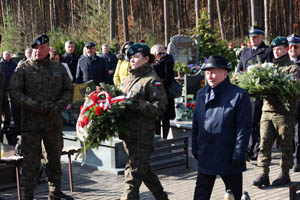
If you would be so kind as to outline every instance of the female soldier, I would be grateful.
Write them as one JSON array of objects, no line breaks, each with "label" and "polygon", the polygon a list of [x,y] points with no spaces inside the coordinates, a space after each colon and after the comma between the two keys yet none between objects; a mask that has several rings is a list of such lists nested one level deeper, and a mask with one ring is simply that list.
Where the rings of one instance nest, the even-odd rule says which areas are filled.
[{"label": "female soldier", "polygon": [[156,120],[156,129],[155,131],[156,135],[161,135],[161,123],[162,121],[163,133],[163,138],[167,138],[169,132],[170,124],[170,119],[174,119],[175,117],[175,104],[174,99],[169,97],[168,92],[168,87],[174,80],[174,71],[173,69],[174,65],[174,61],[172,55],[167,54],[164,46],[157,44],[151,48],[151,52],[155,57],[155,63],[153,66],[154,70],[159,77],[163,80],[165,91],[166,89],[168,100],[168,105],[165,113]]},{"label": "female soldier", "polygon": [[129,135],[119,133],[119,137],[123,138],[125,150],[128,156],[128,161],[125,170],[125,190],[120,200],[135,200],[139,199],[139,189],[142,182],[147,186],[157,200],[167,200],[168,198],[167,194],[165,193],[157,175],[153,173],[149,165],[150,156],[153,151],[153,146],[155,127],[155,122],[156,118],[164,113],[167,103],[167,99],[165,91],[160,80],[155,73],[152,72],[151,64],[154,60],[154,56],[150,54],[150,49],[147,45],[140,43],[132,44],[127,51],[127,57],[130,58],[130,63],[129,74],[121,83],[120,88],[127,96],[132,103],[128,108],[128,112],[126,113],[127,129],[131,131]]}]

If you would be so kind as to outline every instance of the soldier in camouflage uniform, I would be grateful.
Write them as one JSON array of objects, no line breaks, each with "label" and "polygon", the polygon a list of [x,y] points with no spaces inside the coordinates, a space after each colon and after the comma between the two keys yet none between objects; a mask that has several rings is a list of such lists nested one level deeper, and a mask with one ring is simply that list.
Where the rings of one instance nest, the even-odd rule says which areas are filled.
[{"label": "soldier in camouflage uniform", "polygon": [[[275,98],[270,97],[265,99],[263,105],[260,129],[261,137],[260,149],[258,157],[258,161],[257,165],[261,168],[262,172],[252,184],[259,187],[270,185],[269,178],[269,168],[271,161],[271,155],[273,143],[277,138],[277,141],[280,146],[282,153],[280,165],[282,169],[280,175],[272,183],[273,186],[278,186],[290,183],[289,171],[293,166],[293,143],[296,109],[296,97],[291,99],[290,100],[291,107],[288,112],[283,105]],[[277,37],[272,41],[271,45],[274,54],[273,63],[276,64],[289,74],[293,74],[295,78],[299,79],[300,75],[299,67],[290,60],[288,53],[288,42],[286,37]]]},{"label": "soldier in camouflage uniform", "polygon": [[60,159],[63,146],[62,129],[62,119],[61,112],[65,110],[67,104],[72,101],[73,93],[73,86],[64,67],[60,63],[49,60],[49,39],[47,35],[41,35],[32,42],[33,54],[32,59],[27,60],[18,66],[11,78],[9,85],[9,91],[13,102],[20,106],[21,110],[21,122],[22,150],[24,159],[23,171],[21,183],[24,195],[24,199],[33,199],[34,193],[38,178],[41,161],[41,142],[43,141],[47,153],[46,158],[46,169],[47,179],[49,186],[49,192],[48,199],[74,199],[66,195],[61,192],[61,176],[62,176]]},{"label": "soldier in camouflage uniform", "polygon": [[135,200],[139,199],[139,189],[142,182],[147,186],[157,200],[167,200],[168,198],[167,194],[165,193],[157,175],[153,173],[149,165],[150,156],[153,151],[153,146],[155,127],[155,121],[157,117],[164,113],[167,103],[167,97],[163,86],[156,74],[152,72],[152,69],[150,63],[154,61],[154,56],[150,54],[150,50],[147,45],[140,43],[135,43],[127,50],[127,55],[131,60],[130,74],[121,83],[120,88],[133,103],[129,106],[126,118],[128,127],[127,128],[131,131],[129,135],[119,133],[119,137],[124,141],[124,147],[128,157],[128,161],[125,170],[125,190],[120,200]]}]

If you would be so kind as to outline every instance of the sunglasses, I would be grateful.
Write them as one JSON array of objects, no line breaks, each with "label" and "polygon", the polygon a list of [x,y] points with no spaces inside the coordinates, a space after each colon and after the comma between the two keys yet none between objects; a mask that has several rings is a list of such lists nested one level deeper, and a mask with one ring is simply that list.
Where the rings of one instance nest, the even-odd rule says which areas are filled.
[{"label": "sunglasses", "polygon": [[293,49],[298,49],[300,47],[296,45],[291,45],[290,44],[289,49],[295,48]]},{"label": "sunglasses", "polygon": [[167,53],[163,52],[161,52],[156,55],[162,56],[160,55],[165,55]]}]

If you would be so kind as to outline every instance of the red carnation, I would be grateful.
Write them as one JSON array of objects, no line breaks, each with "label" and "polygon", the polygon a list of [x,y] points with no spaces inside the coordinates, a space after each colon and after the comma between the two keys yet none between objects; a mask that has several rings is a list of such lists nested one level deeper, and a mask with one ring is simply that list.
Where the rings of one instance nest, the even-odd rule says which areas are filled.
[{"label": "red carnation", "polygon": [[84,124],[87,125],[89,121],[89,117],[85,116],[83,120]]},{"label": "red carnation", "polygon": [[196,102],[193,102],[192,107],[193,110],[195,110]]},{"label": "red carnation", "polygon": [[191,103],[189,102],[187,102],[186,105],[186,107],[189,107],[187,108],[191,107]]},{"label": "red carnation", "polygon": [[92,95],[92,100],[94,103],[98,103],[97,102],[99,99],[96,95]]},{"label": "red carnation", "polygon": [[83,128],[85,124],[83,123],[85,122],[81,121],[79,122],[79,126]]},{"label": "red carnation", "polygon": [[80,108],[80,112],[83,108],[83,104]]},{"label": "red carnation", "polygon": [[95,113],[97,115],[101,115],[102,111],[102,108],[98,106],[97,108],[96,106]]}]

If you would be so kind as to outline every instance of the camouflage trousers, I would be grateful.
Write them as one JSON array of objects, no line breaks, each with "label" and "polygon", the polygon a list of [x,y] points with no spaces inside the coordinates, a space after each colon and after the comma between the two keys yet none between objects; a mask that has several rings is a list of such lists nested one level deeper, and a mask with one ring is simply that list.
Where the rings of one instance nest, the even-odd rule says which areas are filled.
[{"label": "camouflage trousers", "polygon": [[125,190],[120,200],[139,200],[139,189],[142,182],[147,186],[157,200],[168,200],[167,192],[164,192],[163,188],[156,174],[152,172],[151,168],[149,164],[150,156],[152,152],[152,148],[143,147],[135,143],[128,143],[124,142],[123,144],[126,152],[128,156],[128,161],[125,168]]},{"label": "camouflage trousers", "polygon": [[260,146],[260,152],[259,150],[257,165],[260,167],[264,168],[264,172],[268,173],[271,160],[272,146],[276,138],[282,152],[281,158],[280,165],[283,171],[287,171],[293,167],[293,147],[294,129],[296,121],[294,115],[283,115],[278,113],[272,112],[263,112],[262,115],[260,125],[260,133],[261,137]]},{"label": "camouflage trousers", "polygon": [[[46,170],[47,179],[49,187],[49,191],[53,192],[61,190],[61,176],[62,176],[60,159],[63,146],[62,132],[58,131],[34,131],[30,132],[22,132],[22,151],[24,160],[23,163],[23,170],[22,175],[21,184],[24,189],[24,196],[33,196],[34,190],[37,183],[41,165],[41,156],[43,152],[43,156]],[[43,151],[41,150],[43,145]]]}]

